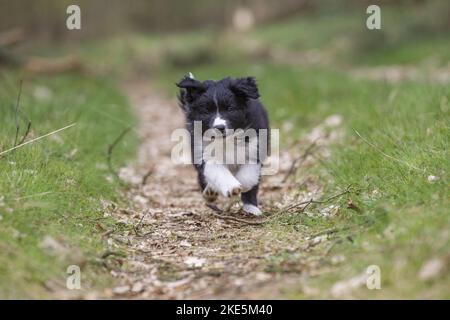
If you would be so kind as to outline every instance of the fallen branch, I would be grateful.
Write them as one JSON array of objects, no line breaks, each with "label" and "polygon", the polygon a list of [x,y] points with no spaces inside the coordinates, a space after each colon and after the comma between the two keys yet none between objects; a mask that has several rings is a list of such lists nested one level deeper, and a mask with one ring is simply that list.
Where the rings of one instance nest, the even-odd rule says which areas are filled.
[{"label": "fallen branch", "polygon": [[118,174],[114,169],[112,163],[112,156],[114,149],[116,146],[131,129],[131,127],[129,127],[124,130],[121,133],[113,142],[113,143],[108,146],[107,155],[107,162],[109,170],[114,176],[114,177],[120,181],[122,181],[122,180]]},{"label": "fallen branch", "polygon": [[250,220],[242,219],[235,217],[227,215],[224,215],[225,211],[224,211],[216,206],[217,205],[207,203],[206,206],[213,210],[211,213],[212,214],[216,217],[224,220],[228,220],[247,224],[252,225],[261,225],[268,221],[266,220],[252,221]]},{"label": "fallen branch", "polygon": [[0,157],[4,155],[9,152],[13,151],[26,145],[37,141],[67,129],[76,125],[76,123],[74,123],[59,129],[51,132],[44,135],[20,144],[4,151],[0,152]]},{"label": "fallen branch", "polygon": [[350,193],[350,187],[349,187],[344,191],[342,192],[325,199],[326,200],[315,200],[312,198],[309,200],[293,204],[287,207],[280,210],[280,212],[283,211],[287,211],[298,207],[302,205],[304,205],[304,207],[300,210],[303,211],[311,204],[322,204],[327,203],[334,199],[342,196],[346,194]]},{"label": "fallen branch", "polygon": [[78,56],[72,55],[56,58],[46,58],[30,57],[25,60],[23,64],[23,68],[27,71],[33,73],[56,73],[70,71],[81,70],[83,66]]},{"label": "fallen branch", "polygon": [[56,58],[36,57],[28,57],[17,54],[4,45],[0,45],[0,64],[10,65],[21,68],[28,72],[35,74],[64,72],[71,71],[83,71],[84,67],[79,57],[75,55],[70,55]]}]

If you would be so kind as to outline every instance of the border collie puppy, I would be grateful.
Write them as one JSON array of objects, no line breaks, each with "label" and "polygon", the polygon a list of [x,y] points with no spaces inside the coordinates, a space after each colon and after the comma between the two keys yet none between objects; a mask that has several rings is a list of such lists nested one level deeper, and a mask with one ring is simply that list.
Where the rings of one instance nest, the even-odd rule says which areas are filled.
[{"label": "border collie puppy", "polygon": [[202,82],[195,80],[191,73],[176,84],[180,89],[179,99],[181,108],[185,114],[187,125],[191,138],[191,155],[194,166],[198,174],[198,180],[205,200],[209,203],[214,202],[220,194],[225,197],[241,196],[244,212],[255,215],[260,215],[262,211],[258,208],[257,195],[260,180],[262,163],[267,155],[269,139],[269,123],[267,113],[259,99],[259,93],[255,79],[251,77],[235,79],[227,77],[219,81],[206,80]]}]

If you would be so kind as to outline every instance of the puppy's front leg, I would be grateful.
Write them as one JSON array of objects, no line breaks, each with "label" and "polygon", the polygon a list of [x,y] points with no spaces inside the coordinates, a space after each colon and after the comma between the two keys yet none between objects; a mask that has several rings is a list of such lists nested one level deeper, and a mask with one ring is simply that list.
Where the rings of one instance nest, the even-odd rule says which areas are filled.
[{"label": "puppy's front leg", "polygon": [[221,164],[206,163],[204,169],[204,173],[205,179],[209,187],[214,190],[222,194],[223,196],[228,197],[239,195],[241,191],[241,185],[239,181],[234,177],[226,166]]},{"label": "puppy's front leg", "polygon": [[261,164],[257,163],[257,164],[242,164],[235,176],[242,186],[243,192],[246,192],[250,190],[259,183],[261,172]]},{"label": "puppy's front leg", "polygon": [[241,166],[236,175],[236,177],[241,184],[243,191],[242,196],[243,204],[243,210],[248,213],[258,216],[262,214],[261,210],[258,207],[257,196],[258,188],[261,172],[261,164],[245,164]]}]

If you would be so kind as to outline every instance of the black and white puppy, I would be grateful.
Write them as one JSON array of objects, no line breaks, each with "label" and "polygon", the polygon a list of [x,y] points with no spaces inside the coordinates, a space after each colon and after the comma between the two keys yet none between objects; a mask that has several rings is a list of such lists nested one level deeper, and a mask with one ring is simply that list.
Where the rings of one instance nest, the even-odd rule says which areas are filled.
[{"label": "black and white puppy", "polygon": [[[191,74],[182,79],[177,85],[180,89],[179,101],[186,117],[187,127],[191,137],[191,153],[194,166],[198,173],[198,179],[203,195],[207,202],[214,202],[219,194],[225,197],[229,197],[241,195],[244,211],[254,215],[260,215],[261,211],[258,207],[257,195],[261,174],[262,163],[267,155],[269,139],[268,135],[269,125],[267,113],[259,99],[259,94],[255,78],[249,77],[236,79],[230,78],[225,78],[219,81],[206,80],[202,82],[198,81]],[[219,144],[224,147],[231,140],[232,148],[217,148]],[[215,133],[214,137],[206,137],[212,129]],[[195,134],[199,129],[200,124],[201,135]],[[244,160],[239,156],[244,154]]]}]

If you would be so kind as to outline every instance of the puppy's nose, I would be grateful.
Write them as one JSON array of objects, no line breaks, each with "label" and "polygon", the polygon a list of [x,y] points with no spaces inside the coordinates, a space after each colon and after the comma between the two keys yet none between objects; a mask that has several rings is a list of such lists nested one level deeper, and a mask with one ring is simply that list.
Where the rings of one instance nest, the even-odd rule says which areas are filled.
[{"label": "puppy's nose", "polygon": [[224,131],[225,133],[226,126],[222,124],[220,124],[215,126],[214,125],[214,129],[216,129],[223,133]]}]

